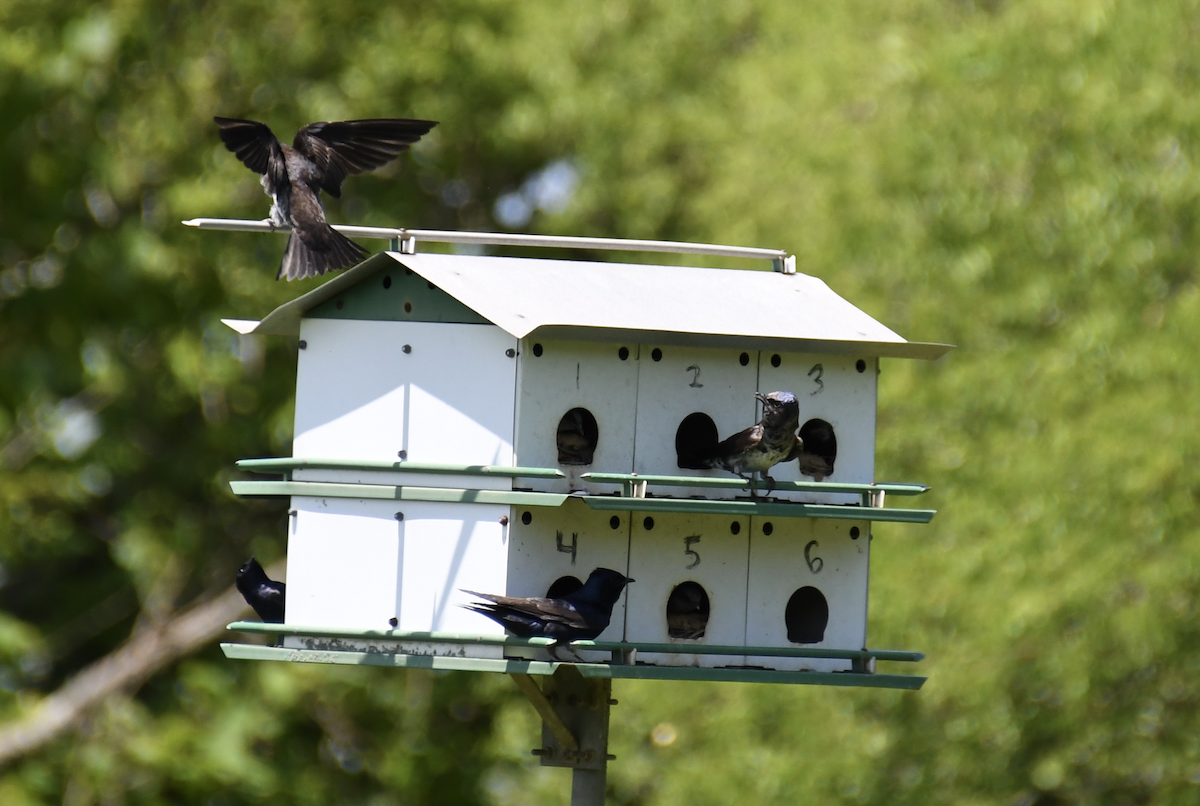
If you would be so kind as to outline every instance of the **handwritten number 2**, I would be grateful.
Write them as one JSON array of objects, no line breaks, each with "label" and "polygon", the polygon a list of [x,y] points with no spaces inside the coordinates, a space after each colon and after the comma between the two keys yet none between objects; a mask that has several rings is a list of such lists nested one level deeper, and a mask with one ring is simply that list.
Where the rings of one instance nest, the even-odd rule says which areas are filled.
[{"label": "handwritten number 2", "polygon": [[694,372],[693,379],[688,385],[693,388],[700,388],[704,385],[698,381],[700,375],[701,369],[698,365],[690,365],[685,371]]},{"label": "handwritten number 2", "polygon": [[816,395],[823,392],[823,386],[824,386],[822,378],[823,372],[823,365],[819,363],[814,365],[807,374],[810,378],[815,374],[814,382],[817,384],[818,388],[810,393],[810,395]]}]

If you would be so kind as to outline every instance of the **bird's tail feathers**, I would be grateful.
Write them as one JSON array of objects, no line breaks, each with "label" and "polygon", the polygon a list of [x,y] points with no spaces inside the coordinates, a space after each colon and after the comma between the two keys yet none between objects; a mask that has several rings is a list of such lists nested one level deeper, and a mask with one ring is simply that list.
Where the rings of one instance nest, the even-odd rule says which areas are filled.
[{"label": "bird's tail feathers", "polygon": [[335,271],[355,265],[371,253],[328,225],[316,235],[307,240],[300,238],[294,231],[289,237],[284,255],[276,280],[285,278],[289,281],[322,275],[328,271]]}]

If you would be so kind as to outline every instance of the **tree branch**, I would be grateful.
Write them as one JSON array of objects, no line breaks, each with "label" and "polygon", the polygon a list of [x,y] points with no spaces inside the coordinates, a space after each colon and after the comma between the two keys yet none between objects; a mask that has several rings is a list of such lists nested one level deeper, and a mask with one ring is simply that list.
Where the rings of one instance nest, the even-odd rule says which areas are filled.
[{"label": "tree branch", "polygon": [[[138,687],[154,674],[181,658],[191,654],[219,637],[228,623],[245,615],[249,608],[236,588],[231,587],[216,598],[194,604],[171,617],[137,632],[116,650],[85,668],[40,702],[31,713],[16,721],[0,727],[0,765],[4,765],[45,745],[73,727],[85,714],[117,692]],[[276,574],[282,570],[281,563],[269,569]]]}]

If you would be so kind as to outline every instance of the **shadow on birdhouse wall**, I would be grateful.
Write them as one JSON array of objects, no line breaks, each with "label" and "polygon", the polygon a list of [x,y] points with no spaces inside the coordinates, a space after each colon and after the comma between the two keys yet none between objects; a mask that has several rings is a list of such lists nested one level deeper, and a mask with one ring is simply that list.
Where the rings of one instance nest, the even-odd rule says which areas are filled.
[{"label": "shadow on birdhouse wall", "polygon": [[784,614],[788,640],[792,643],[807,644],[822,642],[829,619],[829,607],[825,596],[816,587],[804,586],[794,592],[788,601]]},{"label": "shadow on birdhouse wall", "polygon": [[695,412],[684,418],[677,430],[675,440],[675,448],[677,456],[677,467],[685,469],[708,469],[712,466],[710,461],[715,452],[719,439],[717,427],[713,419],[703,412]]},{"label": "shadow on birdhouse wall", "polygon": [[577,407],[566,412],[559,422],[556,435],[556,441],[558,453],[558,463],[564,465],[591,465],[599,438],[598,424],[591,412],[584,408]]}]

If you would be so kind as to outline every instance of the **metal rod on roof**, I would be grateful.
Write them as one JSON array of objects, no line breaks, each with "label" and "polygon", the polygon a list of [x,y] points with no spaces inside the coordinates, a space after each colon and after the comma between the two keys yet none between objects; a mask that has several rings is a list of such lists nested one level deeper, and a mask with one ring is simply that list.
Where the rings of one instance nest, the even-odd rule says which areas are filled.
[{"label": "metal rod on roof", "polygon": [[[334,229],[349,237],[380,239],[399,242],[412,239],[441,243],[595,249],[602,250],[681,253],[770,260],[779,264],[790,263],[794,273],[794,262],[785,250],[666,241],[534,235],[505,233],[468,232],[338,225],[332,225]],[[181,222],[186,226],[204,229],[256,232],[288,232],[291,228],[274,226],[267,220],[242,220],[197,218]],[[776,268],[789,273],[786,268]]]}]

